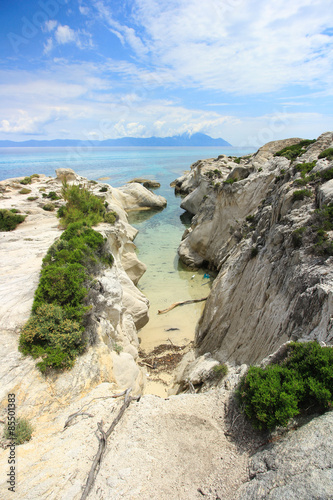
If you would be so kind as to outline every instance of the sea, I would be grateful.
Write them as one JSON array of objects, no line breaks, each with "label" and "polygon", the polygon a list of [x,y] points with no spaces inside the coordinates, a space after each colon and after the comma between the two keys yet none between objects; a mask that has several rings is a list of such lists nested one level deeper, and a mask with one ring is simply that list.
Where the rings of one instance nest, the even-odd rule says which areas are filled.
[{"label": "sea", "polygon": [[[166,314],[159,315],[158,311],[169,307],[172,303],[200,298],[207,295],[214,278],[208,270],[202,269],[194,271],[183,265],[179,259],[177,250],[184,232],[190,224],[190,217],[180,208],[181,198],[169,184],[185,172],[190,170],[191,164],[200,159],[215,158],[222,154],[236,156],[240,156],[255,152],[253,148],[213,147],[144,147],[46,148],[0,148],[0,180],[31,175],[35,173],[54,177],[56,168],[70,168],[80,175],[92,180],[99,180],[118,188],[137,176],[157,180],[162,186],[153,192],[167,198],[167,207],[161,211],[139,211],[129,213],[129,222],[139,231],[135,241],[138,257],[148,268],[137,286],[150,300],[150,321],[139,333],[142,349],[146,352],[150,352],[157,346],[167,342],[177,345],[184,345],[194,339],[195,326],[204,306],[204,302],[176,308]],[[152,383],[147,392],[165,395],[160,385]]]}]

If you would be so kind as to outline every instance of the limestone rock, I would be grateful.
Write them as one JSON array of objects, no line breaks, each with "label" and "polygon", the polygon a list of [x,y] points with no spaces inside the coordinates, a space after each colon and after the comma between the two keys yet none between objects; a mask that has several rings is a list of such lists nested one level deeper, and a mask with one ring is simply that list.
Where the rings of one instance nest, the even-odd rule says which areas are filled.
[{"label": "limestone rock", "polygon": [[122,205],[125,210],[144,209],[151,208],[160,209],[165,207],[167,203],[166,199],[161,196],[156,195],[147,189],[139,183],[132,183],[120,188],[116,191],[114,191],[114,196]]},{"label": "limestone rock", "polygon": [[76,182],[91,186],[91,190],[97,194],[101,188],[101,184],[91,183],[68,169],[60,169],[56,179],[41,176],[34,178],[29,188],[35,200],[30,201],[18,192],[22,186],[17,179],[1,181],[1,190],[6,195],[1,200],[2,208],[17,208],[23,213],[28,213],[27,219],[13,231],[0,233],[1,272],[0,285],[0,303],[2,347],[0,369],[1,386],[0,399],[4,406],[8,392],[15,391],[18,403],[24,410],[24,415],[33,418],[40,418],[46,407],[50,413],[58,410],[60,406],[79,398],[99,384],[107,382],[116,388],[117,384],[113,370],[113,358],[115,343],[123,347],[127,366],[131,367],[133,389],[142,390],[144,382],[141,370],[132,368],[139,344],[135,324],[141,325],[148,321],[148,301],[133,283],[138,281],[146,267],[137,260],[133,241],[137,231],[128,224],[124,208],[112,198],[113,188],[109,187],[108,194],[117,211],[124,215],[125,220],[120,220],[113,226],[109,224],[102,224],[95,228],[103,234],[114,257],[114,266],[96,277],[96,286],[89,293],[92,303],[86,331],[95,342],[83,355],[78,358],[73,369],[64,373],[51,375],[47,378],[43,377],[35,367],[35,361],[29,357],[25,358],[18,352],[18,339],[20,329],[29,317],[43,259],[48,249],[61,233],[55,212],[47,212],[42,209],[42,193],[52,191],[60,193],[59,180],[64,176],[71,182]]},{"label": "limestone rock", "polygon": [[146,270],[146,265],[139,261],[135,252],[135,245],[131,242],[127,242],[124,247],[124,250],[122,254],[122,264],[124,269],[128,275],[135,285],[137,285],[140,279]]},{"label": "limestone rock", "polygon": [[78,178],[77,174],[72,169],[68,168],[60,168],[56,170],[56,175],[58,180],[61,182],[67,181],[68,182],[73,182],[77,180]]},{"label": "limestone rock", "polygon": [[[309,197],[296,202],[293,194],[296,188],[293,183],[298,174],[294,170],[294,165],[286,158],[273,156],[275,152],[289,145],[298,143],[300,139],[289,139],[285,141],[275,141],[264,146],[246,162],[246,169],[252,171],[245,179],[215,188],[208,188],[206,200],[201,203],[179,247],[179,255],[185,264],[192,267],[208,264],[219,271],[196,331],[196,344],[198,356],[210,351],[213,357],[221,362],[227,362],[254,364],[275,351],[286,341],[300,339],[333,342],[333,332],[330,318],[333,311],[333,276],[330,266],[330,259],[322,262],[301,247],[294,244],[293,234],[296,229],[307,225],[316,206],[315,192]],[[332,133],[325,133],[317,139],[296,162],[303,161],[315,154],[317,159],[321,151],[330,145]],[[322,184],[317,197],[320,206],[332,198],[331,180]],[[194,174],[192,170],[188,177],[193,182]],[[205,168],[201,161],[200,172]]]},{"label": "limestone rock", "polygon": [[185,210],[186,210],[192,214],[196,214],[197,213],[202,202],[208,191],[208,180],[204,179],[200,184],[197,188],[196,188],[183,199],[180,206]]},{"label": "limestone rock", "polygon": [[320,153],[324,150],[333,147],[333,132],[325,132],[318,137],[316,141],[312,144],[310,146],[304,154],[299,158],[303,162],[311,162],[317,159]]},{"label": "limestone rock", "polygon": [[150,189],[148,188],[154,189],[158,188],[162,185],[160,183],[154,180],[151,180],[143,178],[135,178],[128,182],[131,183],[139,183],[143,185],[144,187]]},{"label": "limestone rock", "polygon": [[320,186],[318,195],[319,207],[320,208],[324,207],[322,206],[324,205],[328,205],[332,203],[333,201],[333,179],[327,182],[321,186]]},{"label": "limestone rock", "polygon": [[236,500],[300,500],[312,500],[316,498],[327,500],[333,499],[333,413],[329,412],[322,416],[314,419],[307,424],[295,431],[291,431],[284,437],[262,451],[256,453],[250,460],[250,481],[240,488]]},{"label": "limestone rock", "polygon": [[288,146],[291,146],[298,143],[303,139],[299,138],[289,138],[289,139],[273,141],[267,143],[263,146],[253,155],[252,160],[252,165],[257,168],[262,167],[268,160],[272,158],[274,154]]}]

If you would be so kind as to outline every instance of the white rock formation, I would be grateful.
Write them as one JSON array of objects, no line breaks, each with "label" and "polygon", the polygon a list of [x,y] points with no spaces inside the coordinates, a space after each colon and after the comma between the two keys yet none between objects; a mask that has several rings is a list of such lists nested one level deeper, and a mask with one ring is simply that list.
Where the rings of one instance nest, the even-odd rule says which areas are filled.
[{"label": "white rock formation", "polygon": [[[310,226],[313,210],[332,201],[332,181],[322,183],[316,196],[316,182],[307,186],[312,195],[296,202],[293,193],[304,188],[293,183],[301,176],[294,168],[295,164],[317,160],[319,153],[333,144],[333,132],[322,134],[294,163],[281,156],[273,157],[274,153],[289,145],[296,144],[301,139],[293,139],[268,143],[243,164],[251,172],[245,179],[229,184],[223,184],[224,177],[220,186],[212,185],[186,232],[179,248],[179,255],[186,264],[192,267],[200,266],[206,263],[219,271],[197,328],[196,341],[199,355],[209,352],[220,361],[227,361],[239,363],[256,363],[277,349],[284,342],[291,339],[316,339],[320,341],[333,342],[333,280],[332,257],[320,258],[311,252],[312,242],[304,236],[304,244],[299,246],[296,229]],[[193,178],[192,171],[182,182],[186,187]],[[333,162],[325,161],[325,171],[333,167]],[[196,166],[196,179],[201,176]],[[203,169],[204,161],[199,164]]]},{"label": "white rock formation", "polygon": [[[4,406],[7,393],[14,391],[25,416],[32,417],[42,414],[48,404],[50,409],[59,407],[59,401],[69,403],[102,382],[110,382],[114,388],[130,385],[135,393],[141,393],[145,378],[135,362],[139,346],[137,332],[148,320],[148,301],[135,285],[145,271],[145,267],[137,258],[133,241],[137,231],[128,224],[125,210],[117,197],[118,190],[108,186],[106,192],[101,195],[102,184],[89,181],[79,176],[70,169],[57,169],[57,178],[48,178],[43,175],[32,178],[32,182],[25,187],[32,192],[25,194],[18,193],[24,187],[17,178],[0,182],[1,208],[16,208],[27,215],[26,220],[12,232],[0,232],[0,307],[2,347],[1,351],[0,376],[1,381],[0,398]],[[53,377],[42,377],[31,358],[24,358],[17,350],[20,329],[29,317],[35,289],[38,283],[42,260],[50,246],[61,234],[56,213],[43,210],[42,206],[51,200],[42,197],[52,190],[61,195],[61,183],[64,178],[70,183],[86,184],[97,196],[105,195],[111,209],[117,212],[119,219],[114,226],[104,223],[97,228],[108,241],[109,248],[114,257],[114,266],[96,277],[96,289],[92,290],[94,306],[89,320],[96,331],[96,342],[77,360],[73,370]],[[131,208],[143,208],[143,193],[147,191],[150,206],[156,198],[158,205],[161,200],[140,185],[140,190],[132,189],[131,194]],[[115,345],[124,350],[119,355],[114,352]],[[28,197],[36,198],[29,202]]]}]

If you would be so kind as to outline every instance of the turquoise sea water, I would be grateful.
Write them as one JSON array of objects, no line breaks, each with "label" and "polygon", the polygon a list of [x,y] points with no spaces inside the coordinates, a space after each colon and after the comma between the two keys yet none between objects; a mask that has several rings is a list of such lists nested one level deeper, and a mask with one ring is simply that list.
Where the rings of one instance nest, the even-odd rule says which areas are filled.
[{"label": "turquoise sea water", "polygon": [[[192,323],[192,331],[203,307],[202,303],[186,306],[186,318],[183,312],[179,314],[180,307],[163,316],[157,316],[157,310],[167,308],[171,303],[201,297],[207,295],[209,286],[202,270],[194,273],[179,262],[177,251],[183,233],[189,222],[180,206],[181,198],[175,195],[169,183],[189,169],[192,163],[200,159],[215,158],[222,154],[239,156],[254,152],[250,149],[197,147],[193,148],[170,147],[166,148],[121,148],[98,148],[78,150],[73,148],[0,148],[0,180],[37,173],[54,177],[56,168],[68,167],[91,180],[97,180],[101,177],[110,177],[104,181],[117,188],[135,177],[143,177],[160,181],[161,187],[154,192],[163,196],[169,201],[165,210],[157,212],[148,211],[131,213],[128,221],[140,231],[135,241],[137,246],[139,259],[147,265],[147,271],[140,281],[139,287],[149,299],[151,304],[150,311],[151,320],[141,333],[143,343],[147,349],[152,348],[156,342],[162,342],[168,328],[177,328],[174,334],[168,333],[166,338],[171,338],[174,343],[184,343],[190,337],[188,325]],[[156,339],[150,344],[148,340],[152,337]]]}]

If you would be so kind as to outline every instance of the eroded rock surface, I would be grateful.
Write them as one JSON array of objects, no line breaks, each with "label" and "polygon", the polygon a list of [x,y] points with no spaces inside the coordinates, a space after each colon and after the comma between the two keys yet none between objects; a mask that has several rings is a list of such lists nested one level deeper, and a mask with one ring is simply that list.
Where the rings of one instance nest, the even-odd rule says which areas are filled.
[{"label": "eroded rock surface", "polygon": [[[133,241],[137,231],[128,224],[124,208],[116,198],[117,189],[82,178],[70,169],[57,169],[57,178],[48,178],[43,175],[31,178],[31,184],[24,186],[16,178],[0,182],[1,208],[17,208],[28,217],[13,231],[0,233],[0,253],[1,279],[0,283],[1,351],[0,376],[1,382],[0,399],[4,410],[7,394],[12,392],[16,394],[19,411],[23,416],[39,419],[47,407],[49,412],[55,411],[60,405],[67,404],[104,382],[110,383],[114,389],[131,386],[135,394],[141,393],[144,383],[143,373],[135,363],[139,346],[137,330],[148,321],[148,299],[134,286],[145,271],[145,267],[137,258]],[[50,201],[47,194],[54,191],[60,198],[63,179],[70,183],[79,183],[88,187],[98,196],[105,196],[110,208],[119,215],[115,225],[103,223],[97,228],[107,240],[108,247],[114,257],[113,268],[103,270],[96,276],[94,288],[90,291],[92,308],[89,317],[89,325],[94,341],[84,354],[78,358],[73,370],[44,378],[35,367],[35,361],[28,357],[24,358],[17,350],[20,329],[27,320],[30,314],[34,293],[38,283],[42,260],[51,244],[60,236],[61,230],[55,211],[44,211],[43,206]],[[52,202],[55,209],[64,202],[61,198]],[[135,195],[133,191],[131,204],[135,208]],[[141,190],[137,206],[142,206]],[[19,194],[23,186],[29,193]],[[149,196],[152,200],[154,195],[149,192]]]},{"label": "eroded rock surface", "polygon": [[[300,157],[291,162],[288,158],[273,155],[288,145],[297,144],[301,139],[269,142],[253,155],[239,162],[249,173],[246,178],[229,183],[227,179],[236,179],[231,175],[239,170],[238,165],[225,177],[222,170],[209,175],[210,183],[205,197],[199,206],[191,226],[185,233],[179,249],[180,258],[189,266],[196,267],[205,264],[215,268],[219,271],[196,331],[196,343],[199,355],[210,351],[218,360],[240,363],[256,363],[274,351],[287,340],[310,339],[332,343],[333,287],[332,257],[313,253],[313,243],[300,235],[310,226],[314,210],[331,201],[331,181],[319,180],[320,173],[305,182],[306,186],[296,184],[302,177],[295,165],[317,160],[320,152],[333,145],[333,132],[328,132],[319,137],[317,141],[306,147]],[[192,196],[200,187],[200,182],[207,188],[207,168],[211,169],[212,159],[205,165],[204,161],[193,166],[190,174],[182,182],[187,186],[192,182]],[[309,191],[298,201],[294,193],[303,190]],[[333,162],[325,161],[325,172],[333,167]],[[232,159],[227,158],[227,166],[232,167]],[[194,177],[200,181],[198,185],[193,184]],[[313,172],[318,171],[314,165]]]},{"label": "eroded rock surface", "polygon": [[330,500],[333,496],[333,413],[329,412],[324,415],[314,419],[310,422],[297,430],[291,431],[277,442],[254,454],[249,463],[250,481],[242,486],[237,496],[237,500],[311,500],[315,499]]}]

